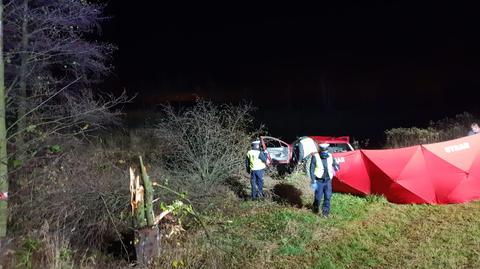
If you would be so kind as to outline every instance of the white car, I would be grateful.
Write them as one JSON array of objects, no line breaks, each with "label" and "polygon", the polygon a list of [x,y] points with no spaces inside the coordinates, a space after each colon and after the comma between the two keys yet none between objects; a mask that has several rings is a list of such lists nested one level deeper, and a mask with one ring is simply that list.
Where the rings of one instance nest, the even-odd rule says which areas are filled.
[{"label": "white car", "polygon": [[287,143],[277,138],[266,136],[261,136],[260,138],[262,147],[268,154],[268,162],[274,166],[283,166],[287,168],[287,171],[292,171],[298,164],[303,163],[307,168],[309,165],[310,156],[318,151],[318,144],[325,143],[330,144],[329,150],[335,158],[335,153],[342,152],[352,151],[355,149],[350,145],[348,136],[337,137],[321,136],[304,136],[299,138],[290,144]]}]

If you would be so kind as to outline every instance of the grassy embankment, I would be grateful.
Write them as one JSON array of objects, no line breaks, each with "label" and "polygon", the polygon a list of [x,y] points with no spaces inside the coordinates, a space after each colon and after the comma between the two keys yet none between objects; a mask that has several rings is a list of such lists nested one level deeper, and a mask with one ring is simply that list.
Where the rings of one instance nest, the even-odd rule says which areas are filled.
[{"label": "grassy embankment", "polygon": [[[466,204],[433,206],[429,205],[397,205],[387,202],[384,198],[373,196],[364,198],[343,194],[334,194],[333,198],[331,218],[326,219],[314,214],[306,207],[298,208],[269,201],[257,202],[241,202],[233,200],[225,203],[223,209],[211,214],[207,221],[210,238],[208,239],[201,233],[188,235],[187,239],[180,248],[189,249],[188,255],[179,255],[174,262],[174,267],[205,263],[204,268],[216,267],[237,268],[480,268],[480,201]],[[299,174],[295,174],[286,182],[303,191],[302,199],[310,202],[311,191],[308,190],[308,182]],[[271,186],[278,182],[268,179],[266,184]]]}]

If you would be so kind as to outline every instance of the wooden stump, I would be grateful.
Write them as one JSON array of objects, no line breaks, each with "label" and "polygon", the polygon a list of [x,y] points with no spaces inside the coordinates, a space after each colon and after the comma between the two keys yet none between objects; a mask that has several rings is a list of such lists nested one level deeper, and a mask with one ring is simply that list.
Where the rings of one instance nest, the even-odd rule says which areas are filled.
[{"label": "wooden stump", "polygon": [[147,265],[153,262],[154,258],[159,257],[160,253],[160,235],[158,227],[154,226],[153,228],[146,228],[135,231],[135,246],[137,261],[140,264]]},{"label": "wooden stump", "polygon": [[5,268],[14,268],[12,261],[14,260],[13,258],[14,252],[11,248],[12,239],[2,238],[0,240],[0,269]]}]

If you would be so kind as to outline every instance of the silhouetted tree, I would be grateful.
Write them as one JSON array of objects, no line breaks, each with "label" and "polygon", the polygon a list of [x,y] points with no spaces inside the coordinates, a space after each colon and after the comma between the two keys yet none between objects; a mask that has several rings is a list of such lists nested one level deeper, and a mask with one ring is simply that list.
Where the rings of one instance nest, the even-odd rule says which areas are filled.
[{"label": "silhouetted tree", "polygon": [[[97,129],[116,121],[117,112],[110,109],[128,99],[123,93],[120,97],[92,92],[91,86],[112,70],[108,61],[115,47],[109,44],[96,41],[95,36],[100,32],[100,23],[103,19],[104,5],[91,3],[84,0],[2,0],[0,4],[0,22],[4,25],[0,39],[4,41],[0,61],[0,190],[2,194],[7,192],[7,158],[15,154],[16,160],[24,161],[30,158],[46,138],[71,137]],[[5,236],[6,230],[7,211],[6,200],[0,201],[0,238]],[[6,143],[12,144],[11,151],[7,157]],[[5,127],[5,117],[8,121]]]},{"label": "silhouetted tree", "polygon": [[100,97],[88,88],[111,70],[108,60],[115,48],[110,44],[94,41],[95,34],[99,32],[104,6],[99,4],[93,4],[83,0],[11,0],[5,2],[5,50],[6,66],[7,104],[8,118],[11,123],[8,128],[10,140],[14,138],[18,158],[37,142],[39,137],[48,137],[52,135],[68,135],[82,133],[100,127],[116,118],[108,109],[126,98],[122,95],[120,99],[107,96]]},{"label": "silhouetted tree", "polygon": [[7,152],[6,148],[7,144],[6,139],[6,119],[5,117],[6,113],[5,98],[4,69],[3,46],[4,35],[3,34],[3,13],[4,7],[2,1],[0,1],[0,253],[3,253],[4,239],[6,235],[7,221],[8,212],[7,211],[8,183],[7,176],[8,172],[7,161]]}]

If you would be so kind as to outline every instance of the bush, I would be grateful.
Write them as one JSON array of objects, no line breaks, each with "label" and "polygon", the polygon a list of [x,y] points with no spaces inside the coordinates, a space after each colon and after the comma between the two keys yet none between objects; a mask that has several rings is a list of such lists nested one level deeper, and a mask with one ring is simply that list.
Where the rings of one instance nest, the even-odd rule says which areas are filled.
[{"label": "bush", "polygon": [[165,162],[165,168],[173,178],[170,184],[175,184],[175,188],[191,191],[190,196],[208,196],[219,184],[224,183],[226,179],[239,173],[244,170],[244,157],[254,134],[248,131],[252,125],[253,119],[251,115],[252,107],[248,105],[218,105],[205,101],[200,101],[194,106],[182,111],[177,111],[171,106],[164,107],[164,118],[157,126],[157,135],[161,144],[160,147],[166,149]]},{"label": "bush", "polygon": [[[131,260],[133,251],[133,226],[131,214],[128,167],[138,167],[138,156],[144,148],[150,147],[151,153],[143,155],[149,174],[158,175],[165,174],[155,161],[158,155],[151,152],[158,150],[146,136],[152,132],[143,129],[134,132],[135,138],[134,142],[125,134],[117,133],[109,139],[126,142],[115,145],[99,141],[95,144],[79,145],[72,148],[61,145],[61,150],[51,150],[49,145],[33,160],[17,171],[11,185],[11,211],[9,223],[12,238],[18,239],[17,249],[21,252],[19,256],[15,258],[14,262],[33,268],[70,268],[82,264],[81,268],[90,268],[90,265],[103,260],[110,262],[110,257],[102,254],[101,252]],[[157,213],[162,202],[169,202],[163,195],[154,206]],[[162,227],[162,232],[170,232],[168,225]],[[91,266],[91,268],[105,268],[108,266]],[[128,263],[119,259],[118,264]],[[143,143],[139,136],[144,137]],[[178,194],[172,198],[178,199]],[[153,180],[158,181],[156,176]]]},{"label": "bush", "polygon": [[434,143],[459,138],[467,135],[469,129],[472,122],[477,122],[474,116],[466,112],[459,114],[452,118],[447,118],[437,121],[431,121],[427,128],[419,128],[415,127],[407,128],[394,128],[385,131],[386,137],[386,148],[393,148],[404,147],[422,144]]},{"label": "bush", "polygon": [[70,247],[68,240],[57,232],[50,233],[47,221],[45,222],[39,231],[37,230],[31,233],[25,238],[19,242],[20,246],[16,254],[16,263],[18,267],[25,268],[44,268],[59,269],[74,268],[73,259],[73,252]]},{"label": "bush", "polygon": [[48,222],[50,230],[62,233],[69,236],[65,239],[76,245],[92,247],[104,247],[106,242],[113,239],[119,239],[120,233],[129,230],[130,224],[130,209],[129,205],[130,197],[127,169],[128,165],[124,159],[112,152],[105,151],[94,147],[82,146],[69,151],[58,153],[46,152],[43,157],[36,159],[36,167],[24,167],[22,171],[18,173],[16,180],[12,185],[12,202],[10,226],[15,234],[22,235],[34,230],[39,230],[44,221]]},{"label": "bush", "polygon": [[386,137],[386,147],[391,148],[405,147],[415,145],[430,143],[439,141],[440,134],[435,129],[431,128],[424,129],[415,127],[409,128],[393,128],[385,131]]},{"label": "bush", "polygon": [[471,114],[467,112],[463,112],[463,113],[455,115],[452,119],[448,117],[435,122],[430,122],[429,124],[431,127],[439,132],[439,138],[438,136],[439,141],[444,141],[454,139],[461,137],[466,136],[469,130],[472,123],[474,122],[478,122],[478,118],[475,117]]}]

